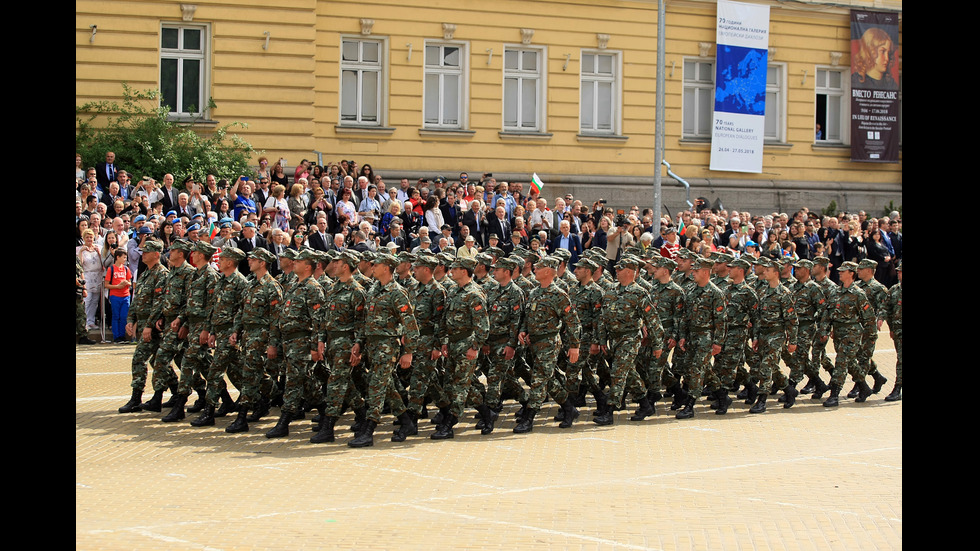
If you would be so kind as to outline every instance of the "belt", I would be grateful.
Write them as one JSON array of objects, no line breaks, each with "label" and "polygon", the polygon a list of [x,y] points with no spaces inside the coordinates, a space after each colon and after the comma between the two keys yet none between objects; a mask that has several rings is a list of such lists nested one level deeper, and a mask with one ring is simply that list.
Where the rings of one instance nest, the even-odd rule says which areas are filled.
[{"label": "belt", "polygon": [[492,334],[488,336],[488,341],[495,341],[504,340],[508,339],[512,337],[512,335],[508,333],[502,333],[498,334]]},{"label": "belt", "polygon": [[434,335],[434,327],[421,327],[420,325],[419,330],[419,335],[422,336],[427,336]]},{"label": "belt", "polygon": [[368,335],[365,337],[366,341],[375,342],[382,340],[389,339],[397,339],[400,337],[396,335]]},{"label": "belt", "polygon": [[331,331],[327,330],[327,337],[332,340],[340,338],[348,338],[353,339],[354,334],[354,330],[344,331]]},{"label": "belt", "polygon": [[469,337],[474,333],[470,332],[464,332],[462,333],[451,334],[447,337],[450,343],[455,343],[465,339]]},{"label": "belt", "polygon": [[535,343],[540,342],[545,340],[549,340],[557,337],[558,333],[535,334],[529,336],[530,343]]},{"label": "belt", "polygon": [[292,331],[294,332],[283,333],[281,339],[284,340],[292,340],[300,338],[308,338],[311,336],[311,332],[307,331]]}]

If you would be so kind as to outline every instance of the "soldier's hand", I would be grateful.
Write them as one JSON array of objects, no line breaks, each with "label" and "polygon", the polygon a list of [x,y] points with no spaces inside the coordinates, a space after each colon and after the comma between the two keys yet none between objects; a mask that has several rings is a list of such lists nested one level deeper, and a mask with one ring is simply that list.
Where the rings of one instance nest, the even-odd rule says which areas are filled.
[{"label": "soldier's hand", "polygon": [[181,328],[181,324],[179,319],[175,319],[171,322],[170,326],[172,330],[177,330]]},{"label": "soldier's hand", "polygon": [[212,334],[210,334],[208,338],[208,347],[213,349],[216,345],[216,335]]},{"label": "soldier's hand", "polygon": [[711,355],[714,356],[720,353],[722,348],[722,346],[717,344],[713,344],[711,350]]},{"label": "soldier's hand", "polygon": [[667,341],[667,350],[673,349],[677,344],[676,340],[670,337]]},{"label": "soldier's hand", "polygon": [[750,341],[752,342],[751,346],[752,350],[757,352],[758,350],[758,339],[757,339]]},{"label": "soldier's hand", "polygon": [[876,330],[880,331],[880,329],[883,323],[883,321],[882,319],[878,319],[876,322]]},{"label": "soldier's hand", "polygon": [[484,345],[481,350],[484,355],[489,355],[490,351],[490,349],[489,345]]},{"label": "soldier's hand", "polygon": [[[186,339],[189,333],[189,331],[188,327],[184,326],[179,326],[178,333],[178,339],[182,340]],[[173,323],[172,326],[173,328]]]},{"label": "soldier's hand", "polygon": [[87,290],[84,287],[82,290],[82,297],[85,298],[88,296]]},{"label": "soldier's hand", "polygon": [[401,369],[410,369],[412,362],[412,353],[407,353],[400,357],[399,363]]},{"label": "soldier's hand", "polygon": [[576,348],[569,348],[568,353],[568,358],[569,362],[574,364],[578,361],[579,355],[579,348],[575,347]]},{"label": "soldier's hand", "polygon": [[148,343],[152,341],[152,329],[150,328],[144,328],[142,332],[142,338],[144,342]]},{"label": "soldier's hand", "polygon": [[789,354],[794,354],[797,348],[797,345],[793,344],[791,344],[787,346],[787,350]]},{"label": "soldier's hand", "polygon": [[528,334],[525,332],[520,332],[518,336],[519,342],[524,344],[528,344]]},{"label": "soldier's hand", "polygon": [[468,348],[465,355],[466,359],[471,360],[472,360],[476,359],[479,355],[479,350],[474,349],[472,348]]},{"label": "soldier's hand", "polygon": [[266,354],[269,359],[276,359],[277,357],[277,350],[275,346],[269,346],[268,345]]},{"label": "soldier's hand", "polygon": [[449,356],[448,351],[448,345],[443,344],[441,348],[442,355],[443,357],[447,357]]},{"label": "soldier's hand", "polygon": [[203,345],[207,345],[208,343],[208,336],[209,338],[208,332],[205,330],[200,333],[199,338],[199,344]]},{"label": "soldier's hand", "polygon": [[127,323],[125,327],[125,333],[130,337],[134,336],[134,325],[131,323]]},{"label": "soldier's hand", "polygon": [[663,352],[662,348],[657,350],[653,351],[653,354],[655,358],[659,359],[661,356]]},{"label": "soldier's hand", "polygon": [[508,360],[509,360],[513,359],[516,353],[516,351],[513,347],[507,346],[505,346],[504,351],[504,358]]},{"label": "soldier's hand", "polygon": [[681,338],[678,344],[678,346],[681,351],[686,351],[685,345],[686,341],[686,339]]},{"label": "soldier's hand", "polygon": [[442,355],[442,351],[439,349],[433,349],[431,352],[430,356],[430,360],[433,361],[438,360]]},{"label": "soldier's hand", "polygon": [[596,355],[600,353],[601,349],[599,345],[597,344],[592,344],[591,346],[590,344],[589,354],[592,355]]},{"label": "soldier's hand", "polygon": [[229,337],[228,341],[231,346],[235,346],[237,342],[237,335],[236,333],[232,333]]},{"label": "soldier's hand", "polygon": [[311,350],[311,360],[315,362],[321,361],[322,357],[322,356],[318,351],[314,349],[315,350]]},{"label": "soldier's hand", "polygon": [[161,318],[156,321],[155,326],[156,327],[158,331],[163,331],[163,319]]}]

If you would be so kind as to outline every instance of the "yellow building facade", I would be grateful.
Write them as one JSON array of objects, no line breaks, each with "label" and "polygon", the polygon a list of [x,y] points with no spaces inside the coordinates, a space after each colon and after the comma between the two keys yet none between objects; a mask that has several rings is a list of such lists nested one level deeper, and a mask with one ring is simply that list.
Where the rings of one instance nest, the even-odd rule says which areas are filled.
[{"label": "yellow building facade", "polygon": [[[121,97],[122,81],[137,89],[161,88],[174,117],[206,131],[217,123],[246,122],[249,128],[238,133],[272,160],[283,156],[291,167],[304,158],[326,162],[352,159],[371,166],[387,180],[492,172],[498,180],[528,181],[534,171],[545,181],[545,198],[571,193],[588,202],[607,197],[610,206],[651,205],[653,193],[658,2],[614,0],[403,0],[286,0],[270,3],[244,1],[158,2],[76,1],[76,103]],[[903,162],[875,164],[850,161],[847,106],[850,51],[850,8],[901,12],[901,1],[770,3],[769,83],[763,173],[751,174],[709,170],[710,128],[705,136],[705,117],[709,119],[715,49],[715,1],[673,0],[666,2],[665,160],[691,187],[690,193],[741,210],[794,210],[802,206],[821,209],[834,199],[842,209],[878,211],[890,202],[901,205]],[[664,172],[663,201],[673,212],[686,206],[687,191]],[[837,132],[832,139],[814,140],[815,122]]]}]

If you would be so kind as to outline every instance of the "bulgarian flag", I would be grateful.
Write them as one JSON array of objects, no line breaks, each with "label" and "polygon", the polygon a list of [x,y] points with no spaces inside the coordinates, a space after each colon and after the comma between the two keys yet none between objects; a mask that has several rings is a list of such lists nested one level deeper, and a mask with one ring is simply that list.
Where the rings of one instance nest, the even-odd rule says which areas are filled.
[{"label": "bulgarian flag", "polygon": [[532,173],[532,180],[531,184],[535,191],[540,194],[544,184],[543,183],[536,173]]},{"label": "bulgarian flag", "polygon": [[213,241],[213,239],[217,236],[219,232],[219,228],[218,227],[213,221],[210,222],[209,233],[209,241]]}]

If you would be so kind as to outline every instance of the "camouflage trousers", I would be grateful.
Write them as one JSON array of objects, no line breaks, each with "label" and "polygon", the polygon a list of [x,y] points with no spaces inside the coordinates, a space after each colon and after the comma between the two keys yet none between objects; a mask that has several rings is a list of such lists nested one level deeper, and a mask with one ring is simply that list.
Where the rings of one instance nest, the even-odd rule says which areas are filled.
[{"label": "camouflage trousers", "polygon": [[233,333],[230,326],[218,329],[215,335],[215,349],[214,356],[211,366],[207,371],[207,403],[213,406],[218,406],[222,393],[228,389],[224,378],[226,374],[235,386],[241,390],[242,364],[241,351],[237,344],[233,346],[229,342],[229,338]]},{"label": "camouflage trousers", "polygon": [[148,373],[147,364],[152,361],[160,345],[160,334],[156,329],[152,329],[150,342],[145,342],[142,336],[142,328],[148,322],[144,319],[138,319],[134,326],[135,335],[137,339],[137,344],[132,361],[132,389],[143,391],[146,385],[147,373]]},{"label": "camouflage trousers", "polygon": [[609,404],[621,404],[627,391],[637,399],[643,398],[646,393],[646,388],[636,370],[636,358],[641,346],[641,338],[638,330],[624,333],[610,333],[608,350],[612,359],[609,369],[610,383]]},{"label": "camouflage trousers", "polygon": [[807,375],[814,379],[818,377],[821,367],[829,373],[833,373],[834,365],[827,355],[826,348],[831,339],[823,340],[820,339],[825,335],[818,332],[814,337],[811,355],[811,361]]},{"label": "camouflage trousers", "polygon": [[897,360],[896,367],[896,376],[895,385],[902,385],[902,330],[900,326],[897,330],[892,331],[893,335],[892,336],[896,351]]},{"label": "camouflage trousers", "polygon": [[814,342],[816,333],[816,325],[812,322],[803,322],[798,325],[797,339],[795,343],[797,347],[796,351],[790,355],[785,349],[782,356],[783,360],[790,369],[788,384],[795,386],[807,375],[811,373],[810,365],[812,365],[811,352],[811,348]]},{"label": "camouflage trousers", "polygon": [[423,351],[417,357],[413,354],[413,365],[411,377],[409,384],[409,409],[416,415],[421,413],[426,396],[430,396],[436,404],[449,404],[449,399],[445,392],[442,382],[441,364],[440,359],[432,360],[431,355],[432,351],[441,347],[433,335],[424,335],[419,337],[419,350]]},{"label": "camouflage trousers", "polygon": [[76,296],[76,337],[87,336],[86,320],[86,316],[84,304],[84,300],[80,296]]},{"label": "camouflage trousers", "polygon": [[283,351],[286,372],[282,411],[295,415],[299,412],[305,398],[311,403],[317,404],[322,402],[323,398],[320,386],[313,375],[313,363],[311,354],[315,347],[311,342],[310,336],[300,334],[282,341],[281,346]]},{"label": "camouflage trousers", "polygon": [[873,358],[874,353],[878,336],[877,327],[876,323],[873,321],[864,327],[862,338],[862,344],[857,355],[858,372],[859,377],[863,372],[863,376],[872,375],[878,372],[877,365]]},{"label": "camouflage trousers", "polygon": [[[554,374],[557,364],[558,355],[561,348],[561,339],[556,335],[532,336],[531,341],[527,348],[527,352],[531,360],[531,382],[528,394],[527,408],[535,410],[539,410],[550,391],[557,401],[564,392],[563,388],[559,391],[558,386],[554,381]],[[563,397],[559,403],[564,403]]]},{"label": "camouflage trousers", "polygon": [[171,366],[171,362],[176,360],[178,368],[182,362],[183,351],[187,342],[178,338],[178,332],[170,328],[171,319],[164,319],[163,325],[164,330],[160,341],[160,345],[153,363],[152,385],[154,392],[162,390],[172,386],[178,382],[178,378]]},{"label": "camouflage trousers", "polygon": [[362,400],[359,392],[354,388],[352,381],[352,372],[353,368],[350,361],[350,357],[353,346],[352,334],[331,336],[326,347],[326,360],[331,364],[330,374],[326,384],[325,399],[326,404],[325,415],[331,417],[339,417],[345,402],[361,405],[359,401]]},{"label": "camouflage trousers", "polygon": [[[654,356],[654,349],[650,343],[641,341],[641,346],[637,355],[636,366],[637,373],[647,390],[660,388],[663,367],[659,359]],[[668,355],[665,350],[661,355],[661,357]]]},{"label": "camouflage trousers", "polygon": [[589,353],[592,343],[584,341],[580,344],[578,361],[574,362],[568,362],[565,369],[565,390],[568,395],[578,395],[580,391],[584,394],[583,381],[588,389],[594,392],[601,391],[598,387],[596,373],[596,366],[600,358],[600,354],[593,355]]},{"label": "camouflage trousers", "polygon": [[366,338],[365,352],[369,355],[370,365],[368,388],[366,399],[367,411],[367,419],[379,423],[386,398],[389,402],[391,411],[394,416],[400,415],[407,409],[400,395],[395,388],[393,380],[395,368],[402,353],[399,337],[380,337],[370,336]]},{"label": "camouflage trousers", "polygon": [[267,399],[274,393],[276,384],[269,373],[267,351],[270,340],[270,330],[268,326],[250,326],[243,329],[242,340],[242,368],[239,404],[241,407],[250,408],[263,398]]},{"label": "camouflage trousers", "polygon": [[722,389],[728,391],[733,389],[735,385],[736,373],[739,367],[743,365],[746,344],[748,337],[748,329],[743,327],[729,327],[721,352],[715,356],[712,367],[708,372],[706,383],[712,392]]},{"label": "camouflage trousers", "polygon": [[468,397],[473,406],[479,406],[483,404],[482,398],[479,394],[471,395],[471,388],[474,372],[478,359],[467,359],[466,354],[470,347],[468,339],[462,339],[455,342],[450,342],[448,346],[448,357],[445,365],[446,373],[446,379],[444,388],[448,403],[436,403],[441,407],[448,405],[452,413],[457,419],[461,418],[466,405]]},{"label": "camouflage trousers", "polygon": [[858,354],[862,346],[863,330],[859,324],[835,324],[833,337],[836,354],[836,359],[831,378],[831,385],[835,385],[839,388],[843,387],[847,374],[851,372],[854,382],[864,380],[864,376],[859,376]]},{"label": "camouflage trousers", "polygon": [[178,393],[183,396],[189,396],[194,389],[204,386],[203,374],[207,373],[212,361],[208,345],[199,343],[200,335],[206,324],[203,320],[187,323],[188,330],[187,345],[181,365]]},{"label": "camouflage trousers", "polygon": [[689,391],[692,396],[700,396],[706,376],[712,370],[712,341],[711,334],[707,332],[696,332],[688,335],[685,344],[686,351],[682,354],[686,355],[686,372],[684,376]]},{"label": "camouflage trousers", "polygon": [[787,344],[787,338],[784,330],[778,328],[774,329],[760,329],[757,336],[758,340],[758,362],[750,372],[750,377],[758,383],[760,395],[769,395],[773,389],[780,389],[785,387],[788,380],[779,367],[780,357]]}]

